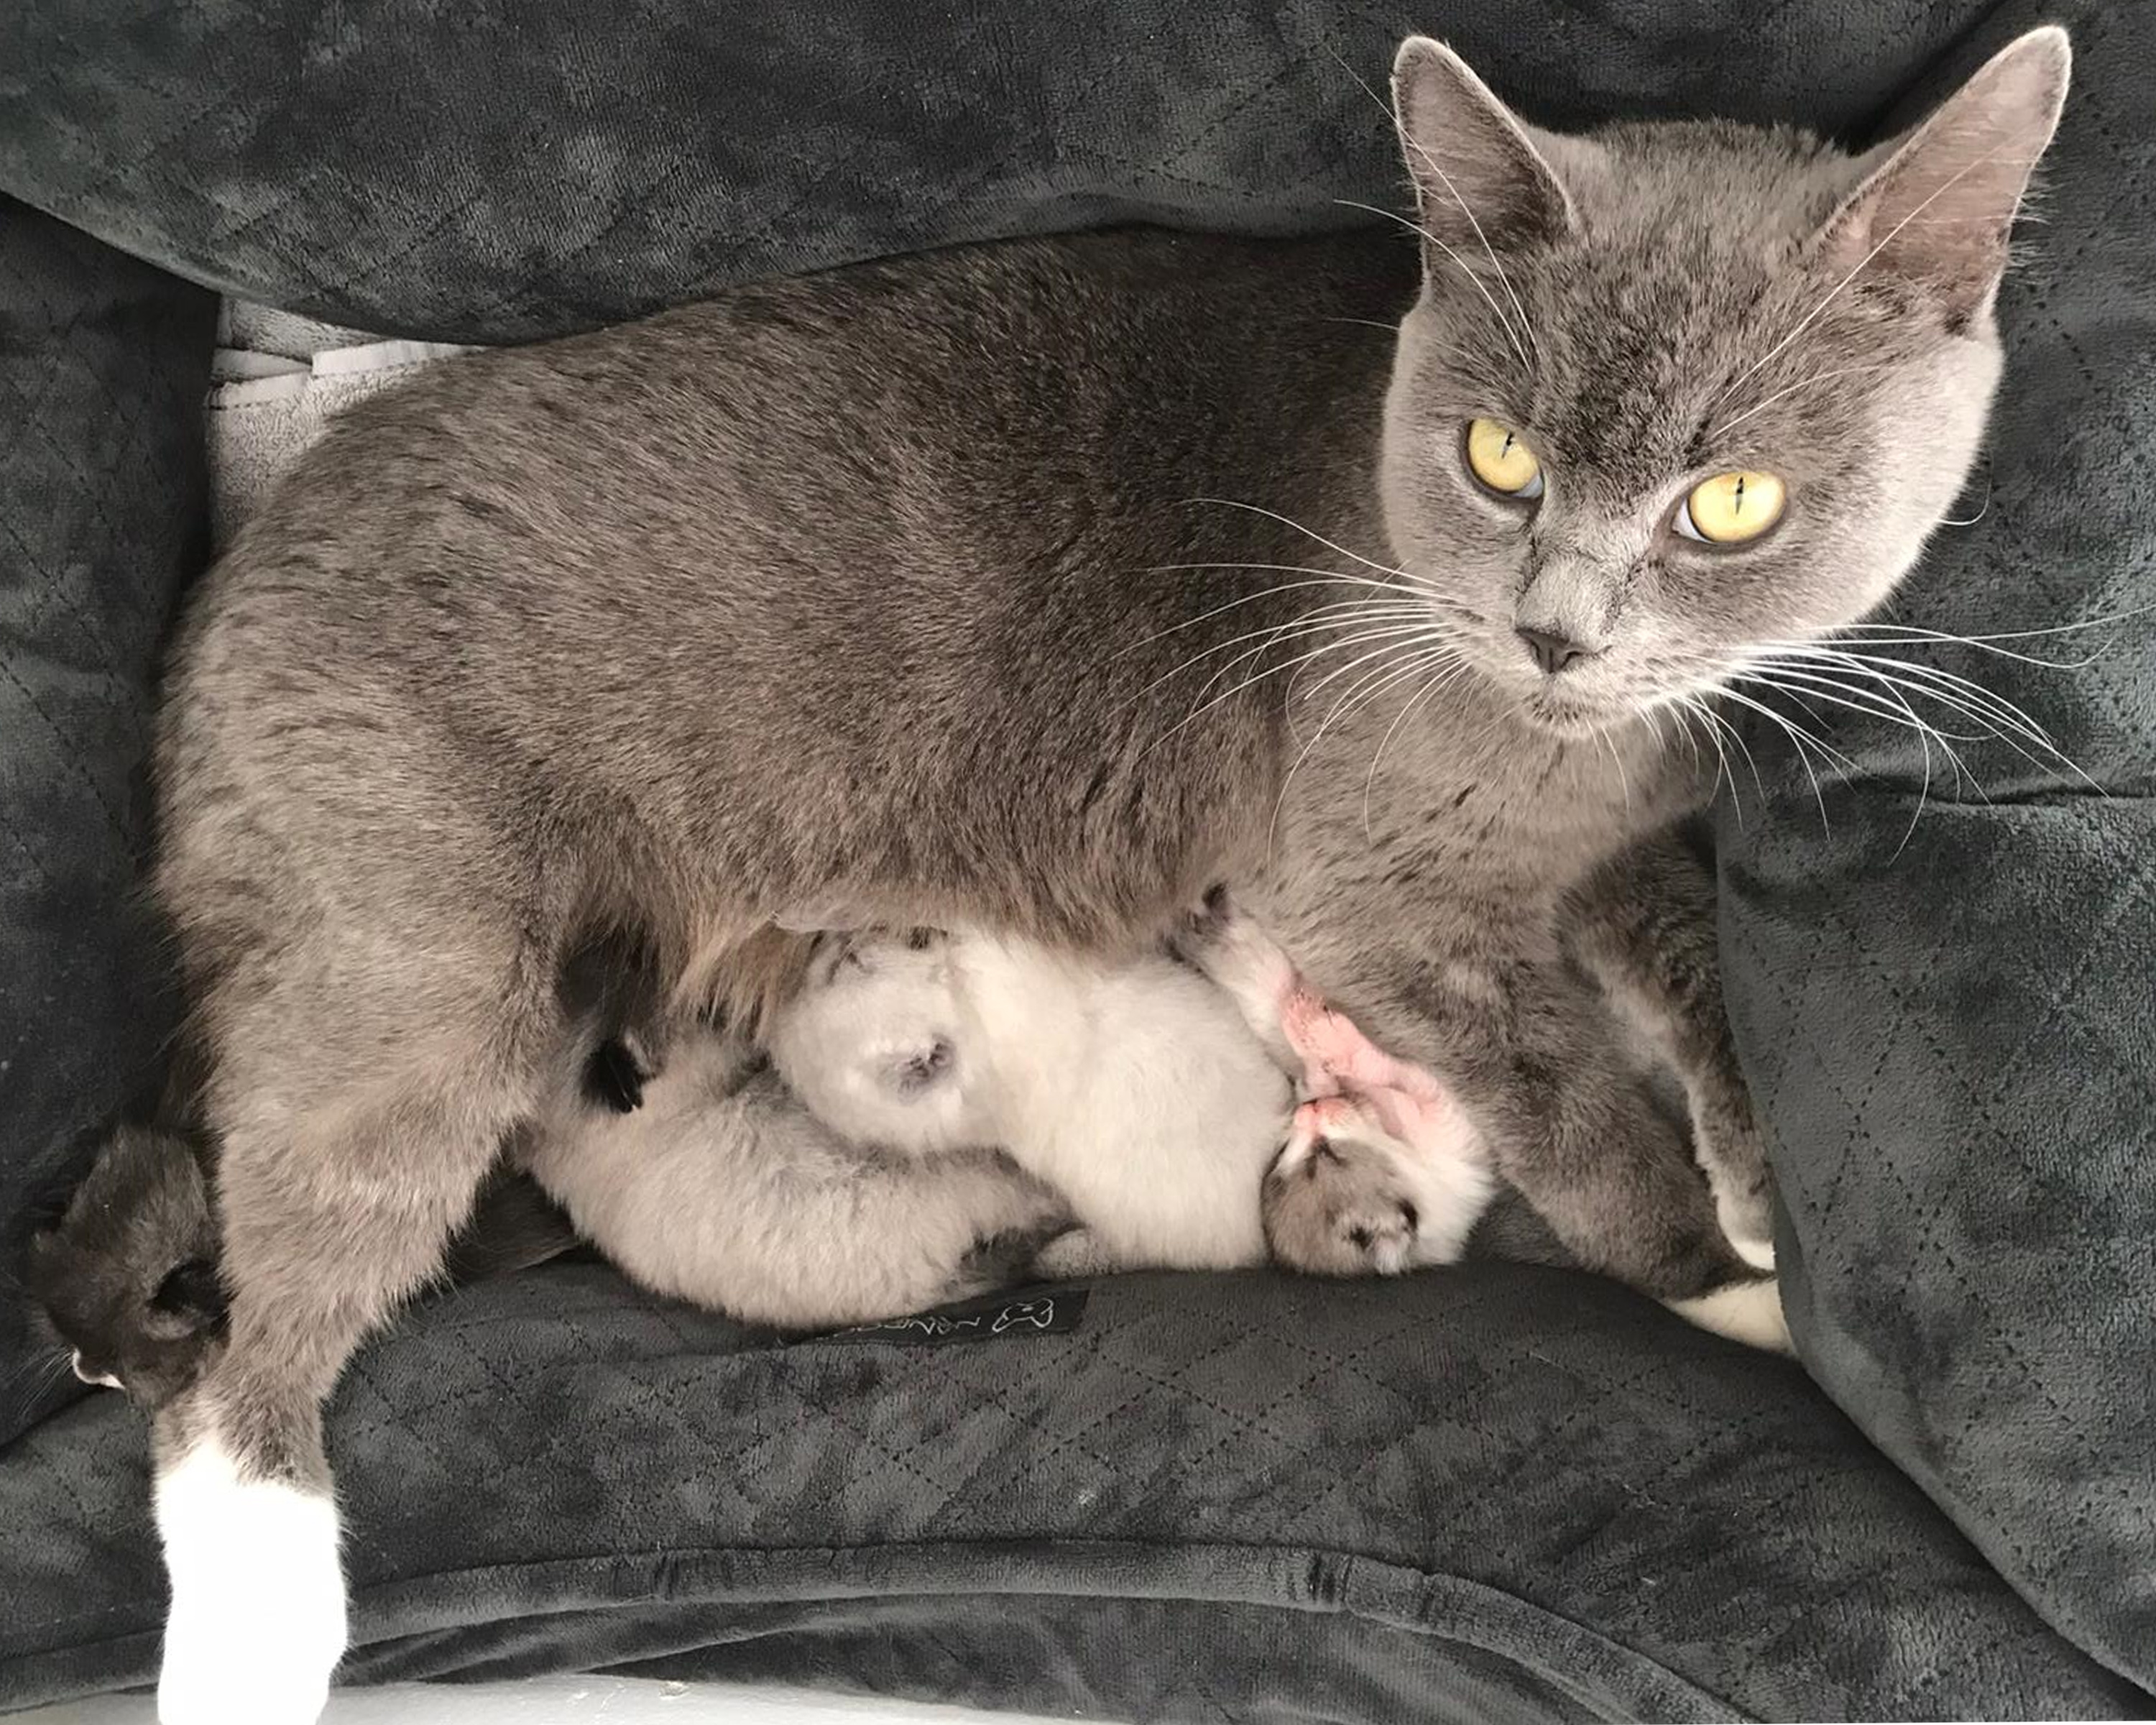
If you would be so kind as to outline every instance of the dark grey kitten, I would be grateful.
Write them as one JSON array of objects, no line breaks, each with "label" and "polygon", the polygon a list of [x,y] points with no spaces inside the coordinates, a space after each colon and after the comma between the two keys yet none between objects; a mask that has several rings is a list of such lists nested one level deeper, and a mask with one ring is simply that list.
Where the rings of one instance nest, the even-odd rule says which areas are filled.
[{"label": "dark grey kitten", "polygon": [[[1425,280],[1380,239],[1260,244],[1136,232],[963,250],[750,289],[628,329],[465,361],[360,408],[319,446],[203,585],[177,644],[160,748],[160,895],[177,927],[213,1069],[203,1105],[220,1138],[231,1343],[165,1422],[157,1506],[174,1591],[160,1702],[168,1722],[229,1717],[236,1680],[259,1712],[300,1717],[320,1695],[344,1632],[318,1408],[361,1334],[430,1274],[503,1136],[537,1105],[562,1022],[552,982],[565,954],[596,929],[645,937],[680,999],[767,995],[799,962],[777,922],[981,925],[1101,948],[1152,938],[1214,881],[1232,881],[1322,988],[1373,1034],[1459,1085],[1509,1176],[1579,1258],[1671,1301],[1749,1300],[1731,1328],[1762,1312],[1686,1151],[1619,1059],[1608,1012],[1564,954],[1564,906],[1591,883],[1632,891],[1619,855],[1698,798],[1675,713],[1761,641],[1829,632],[1876,605],[1909,567],[1969,470],[2000,363],[1990,310],[2015,208],[2064,95],[2066,39],[2044,30],[2015,44],[1909,139],[1854,161],[1801,136],[1697,125],[1562,139],[1526,127],[1437,44],[1404,49],[1395,90],[1420,203]],[[1301,653],[1402,675],[1449,665],[1453,681],[1383,718],[1370,701],[1327,728]]]},{"label": "dark grey kitten", "polygon": [[208,1178],[197,1147],[177,1132],[130,1125],[109,1137],[57,1221],[31,1236],[26,1262],[27,1291],[84,1381],[121,1389],[146,1409],[160,1407],[193,1382],[224,1335],[225,1300],[218,1277],[218,1240]]}]

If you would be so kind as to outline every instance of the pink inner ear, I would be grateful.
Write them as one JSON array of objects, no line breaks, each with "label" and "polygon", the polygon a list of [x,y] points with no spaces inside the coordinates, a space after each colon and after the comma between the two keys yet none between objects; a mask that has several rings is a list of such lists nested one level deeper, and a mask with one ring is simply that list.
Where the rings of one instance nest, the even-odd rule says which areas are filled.
[{"label": "pink inner ear", "polygon": [[1412,38],[1403,45],[1394,65],[1394,96],[1405,164],[1415,184],[1421,227],[1432,242],[1466,255],[1555,240],[1572,224],[1570,199],[1529,129],[1456,54],[1434,40]]},{"label": "pink inner ear", "polygon": [[1830,223],[1822,235],[1827,266],[1844,275],[1866,270],[1923,283],[1938,291],[1958,315],[1984,305],[2006,264],[2010,230],[2036,162],[2049,144],[2065,96],[2070,58],[2062,31],[2040,30],[2023,38],[1993,59],[1931,117],[1898,144]]}]

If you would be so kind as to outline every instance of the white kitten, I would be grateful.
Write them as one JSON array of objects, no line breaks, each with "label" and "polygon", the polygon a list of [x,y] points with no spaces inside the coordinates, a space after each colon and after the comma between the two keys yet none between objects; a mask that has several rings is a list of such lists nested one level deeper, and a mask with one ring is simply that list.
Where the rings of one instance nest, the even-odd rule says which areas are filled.
[{"label": "white kitten", "polygon": [[734,1038],[699,1028],[660,1051],[638,1050],[637,1098],[567,1090],[521,1158],[599,1247],[645,1285],[757,1320],[802,1326],[896,1315],[977,1291],[1026,1266],[1051,1277],[1138,1268],[1235,1268],[1279,1260],[1327,1274],[1380,1274],[1455,1259],[1494,1184],[1472,1131],[1435,1081],[1392,1065],[1309,993],[1270,941],[1222,904],[1194,922],[1188,947],[1199,971],[1163,956],[1109,965],[1016,941],[928,933],[825,937],[803,991],[778,1015],[768,1045],[774,1071]]},{"label": "white kitten", "polygon": [[[1276,947],[1221,900],[1193,923],[1184,944],[1202,972],[1161,956],[1111,965],[987,935],[833,937],[775,1029],[771,1049],[782,1076],[813,1111],[854,1139],[919,1153],[993,1143],[1063,1196],[1085,1233],[1048,1249],[1043,1268],[1239,1267],[1276,1257],[1296,1267],[1332,1273],[1382,1273],[1455,1259],[1491,1193],[1492,1179],[1465,1117],[1432,1080],[1412,1099],[1400,1087],[1412,1076],[1373,1050],[1337,1014],[1325,1013],[1326,1034],[1306,1034],[1318,1006]],[[1296,1083],[1316,1102],[1297,1110]]]},{"label": "white kitten", "polygon": [[991,1151],[971,1151],[924,1160],[856,1147],[814,1118],[786,1091],[759,1053],[722,1033],[699,1028],[668,1046],[655,1072],[638,1072],[629,1108],[570,1076],[540,1124],[513,1148],[514,1158],[565,1208],[577,1228],[634,1280],[657,1291],[725,1311],[747,1321],[800,1328],[875,1320],[964,1297],[1009,1281],[1038,1244],[1070,1224],[1060,1199]]}]

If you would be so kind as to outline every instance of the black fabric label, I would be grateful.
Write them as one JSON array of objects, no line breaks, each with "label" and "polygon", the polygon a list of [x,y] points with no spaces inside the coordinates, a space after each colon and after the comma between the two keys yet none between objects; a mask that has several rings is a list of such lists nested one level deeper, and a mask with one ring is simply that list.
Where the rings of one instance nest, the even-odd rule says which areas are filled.
[{"label": "black fabric label", "polygon": [[925,1347],[1065,1333],[1078,1328],[1089,1296],[1084,1289],[993,1296],[923,1313],[800,1338],[804,1344],[880,1343]]}]

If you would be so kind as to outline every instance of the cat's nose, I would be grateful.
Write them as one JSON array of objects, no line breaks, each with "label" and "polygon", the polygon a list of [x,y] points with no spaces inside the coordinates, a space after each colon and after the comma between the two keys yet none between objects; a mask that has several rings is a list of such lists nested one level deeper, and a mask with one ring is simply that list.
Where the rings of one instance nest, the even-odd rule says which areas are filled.
[{"label": "cat's nose", "polygon": [[1595,656],[1599,649],[1588,647],[1560,633],[1522,625],[1514,630],[1545,675],[1556,675],[1577,662]]}]

